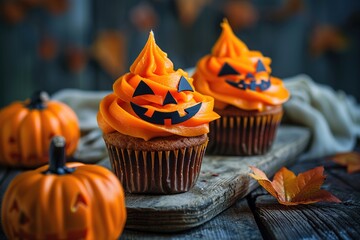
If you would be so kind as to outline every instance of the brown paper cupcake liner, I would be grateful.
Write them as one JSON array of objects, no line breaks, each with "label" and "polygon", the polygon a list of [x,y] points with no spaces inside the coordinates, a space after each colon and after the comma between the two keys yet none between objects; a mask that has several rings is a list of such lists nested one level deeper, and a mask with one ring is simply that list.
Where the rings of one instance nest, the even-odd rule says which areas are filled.
[{"label": "brown paper cupcake liner", "polygon": [[232,155],[243,156],[260,155],[265,154],[269,150],[273,143],[276,133],[276,131],[281,120],[283,112],[279,110],[278,112],[265,115],[253,116],[255,115],[245,116],[223,116],[215,121],[210,123],[209,144],[207,150],[207,154],[226,155]]},{"label": "brown paper cupcake liner", "polygon": [[118,148],[110,144],[106,143],[112,168],[124,187],[125,191],[132,193],[142,193],[169,194],[185,192],[191,189],[197,180],[200,170],[202,161],[208,141],[200,145],[171,150],[161,151],[142,151]]}]

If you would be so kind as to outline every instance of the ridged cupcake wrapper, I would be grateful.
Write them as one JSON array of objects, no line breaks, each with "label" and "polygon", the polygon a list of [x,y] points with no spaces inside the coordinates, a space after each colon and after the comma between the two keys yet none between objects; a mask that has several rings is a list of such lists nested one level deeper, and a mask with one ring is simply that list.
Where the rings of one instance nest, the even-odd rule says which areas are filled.
[{"label": "ridged cupcake wrapper", "polygon": [[203,157],[208,143],[206,142],[200,145],[179,149],[164,151],[141,151],[118,148],[110,144],[106,143],[112,168],[124,187],[125,191],[132,193],[142,193],[169,194],[185,192],[191,189],[197,180],[200,170]]},{"label": "ridged cupcake wrapper", "polygon": [[209,144],[207,150],[208,154],[246,156],[264,154],[271,148],[277,129],[282,117],[282,111],[274,114],[255,116],[223,116],[215,121],[210,123]]}]

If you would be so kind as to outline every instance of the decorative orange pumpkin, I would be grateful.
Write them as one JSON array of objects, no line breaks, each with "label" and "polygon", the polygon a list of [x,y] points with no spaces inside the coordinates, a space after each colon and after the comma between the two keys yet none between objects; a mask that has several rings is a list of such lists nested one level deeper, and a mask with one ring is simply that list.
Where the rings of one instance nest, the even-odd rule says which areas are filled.
[{"label": "decorative orange pumpkin", "polygon": [[65,141],[63,137],[57,136],[52,139],[50,147],[50,164],[37,169],[22,173],[15,177],[8,187],[3,198],[2,207],[2,221],[4,232],[9,239],[70,239],[74,240],[81,239],[117,239],[123,231],[126,220],[126,213],[124,191],[117,177],[110,171],[104,167],[93,165],[86,165],[79,163],[69,163],[65,165],[65,155],[64,151]]},{"label": "decorative orange pumpkin", "polygon": [[36,167],[44,164],[48,162],[48,151],[51,138],[56,135],[61,135],[65,137],[67,143],[66,150],[66,155],[69,156],[73,154],[76,149],[80,136],[80,131],[77,116],[71,108],[65,104],[57,101],[50,100],[47,92],[35,92],[31,99],[21,102],[15,102],[4,108],[0,112],[0,164],[3,165],[21,167]]}]

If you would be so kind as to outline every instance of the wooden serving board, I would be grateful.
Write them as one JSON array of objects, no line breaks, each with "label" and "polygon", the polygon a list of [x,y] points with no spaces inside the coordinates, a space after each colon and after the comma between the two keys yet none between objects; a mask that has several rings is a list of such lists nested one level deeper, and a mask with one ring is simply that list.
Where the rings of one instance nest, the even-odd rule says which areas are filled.
[{"label": "wooden serving board", "polygon": [[[283,166],[287,166],[292,165],[295,161],[297,156],[304,150],[308,143],[310,138],[310,133],[308,129],[299,127],[287,126],[281,126],[278,130],[275,142],[270,152],[263,156],[244,157],[204,156],[200,175],[196,184],[189,192],[172,195],[150,195],[126,194],[127,218],[126,228],[131,229],[160,232],[171,232],[189,229],[200,225],[208,221],[232,205],[238,199],[244,197],[258,186],[257,182],[249,177],[249,166],[255,166],[266,172],[268,176],[271,176]],[[99,164],[111,169],[109,160],[105,159]]]}]

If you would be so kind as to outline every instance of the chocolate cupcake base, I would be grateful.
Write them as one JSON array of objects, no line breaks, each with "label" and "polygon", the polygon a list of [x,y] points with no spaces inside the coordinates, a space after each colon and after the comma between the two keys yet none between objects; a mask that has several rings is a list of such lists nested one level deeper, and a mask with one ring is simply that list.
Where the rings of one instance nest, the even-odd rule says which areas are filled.
[{"label": "chocolate cupcake base", "polygon": [[281,106],[276,106],[263,112],[251,111],[245,111],[231,107],[224,110],[218,110],[217,112],[222,118],[210,123],[209,144],[207,150],[207,154],[220,155],[229,155],[244,156],[261,155],[268,152],[273,143],[276,133],[276,131],[281,120],[283,112]]},{"label": "chocolate cupcake base", "polygon": [[107,147],[112,168],[124,187],[125,191],[133,193],[171,194],[185,192],[191,189],[196,182],[200,171],[202,161],[206,148],[208,140],[206,135],[195,137],[185,137],[173,136],[153,139],[149,141],[145,141],[141,139],[135,138],[118,133],[110,133],[103,136]]}]

